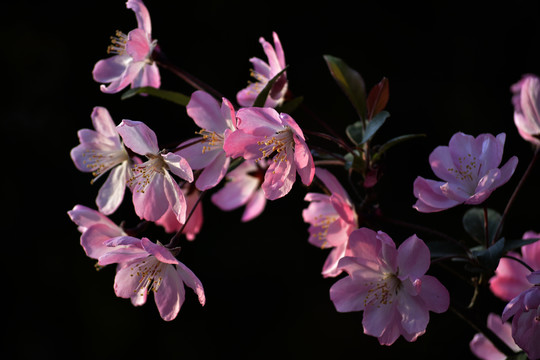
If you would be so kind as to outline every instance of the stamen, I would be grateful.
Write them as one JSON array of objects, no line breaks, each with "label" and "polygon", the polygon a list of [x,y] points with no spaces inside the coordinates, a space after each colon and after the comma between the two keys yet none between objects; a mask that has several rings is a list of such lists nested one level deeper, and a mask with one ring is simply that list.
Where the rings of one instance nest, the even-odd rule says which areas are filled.
[{"label": "stamen", "polygon": [[98,150],[91,149],[85,152],[81,155],[86,158],[83,160],[83,164],[91,171],[94,178],[90,181],[93,183],[102,175],[117,165],[129,159],[129,157],[127,153],[124,149],[120,150],[108,151],[102,150],[98,151]]},{"label": "stamen", "polygon": [[203,146],[202,153],[209,151],[215,150],[217,148],[222,148],[224,140],[222,135],[217,133],[213,131],[209,131],[205,129],[202,129],[196,133],[202,136],[203,138]]},{"label": "stamen", "polygon": [[282,130],[278,131],[275,135],[268,139],[265,135],[265,141],[258,141],[257,144],[261,146],[258,151],[261,151],[262,156],[256,160],[260,161],[260,160],[271,157],[274,162],[288,161],[287,156],[288,152],[294,149],[294,142],[292,130],[288,127],[286,127]]},{"label": "stamen", "polygon": [[168,168],[161,155],[153,155],[149,154],[146,156],[150,159],[142,164],[135,165],[131,170],[132,176],[128,180],[128,186],[134,191],[144,193],[147,186],[151,183],[154,176],[159,173],[162,174]]},{"label": "stamen", "polygon": [[326,240],[328,229],[332,223],[338,219],[338,215],[319,215],[314,218],[313,226],[320,227],[321,231],[310,235],[315,238],[319,241],[324,241],[321,247],[323,250],[328,244]]},{"label": "stamen", "polygon": [[111,45],[108,46],[107,51],[108,54],[115,54],[120,55],[124,53],[127,40],[127,35],[122,32],[118,30],[117,30],[115,34],[115,36],[111,36]]},{"label": "stamen", "polygon": [[401,282],[395,274],[389,273],[383,276],[379,281],[365,283],[365,286],[370,288],[364,300],[364,306],[370,305],[374,305],[378,307],[382,305],[387,305],[392,304],[394,298],[398,293],[401,288]]},{"label": "stamen", "polygon": [[162,263],[152,256],[147,258],[147,259],[137,263],[132,267],[130,268],[131,272],[130,277],[137,276],[139,277],[138,286],[134,289],[134,293],[139,293],[143,289],[147,289],[150,287],[151,291],[157,292],[161,284],[163,279],[161,275],[163,269],[166,264]]}]

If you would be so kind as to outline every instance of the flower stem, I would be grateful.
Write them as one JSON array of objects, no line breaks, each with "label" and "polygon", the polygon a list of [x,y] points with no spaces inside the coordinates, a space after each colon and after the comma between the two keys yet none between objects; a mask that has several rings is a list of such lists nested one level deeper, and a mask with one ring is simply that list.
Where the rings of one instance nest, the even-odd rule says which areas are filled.
[{"label": "flower stem", "polygon": [[517,195],[520,191],[522,189],[523,185],[530,174],[533,167],[540,157],[540,146],[536,146],[534,154],[527,168],[511,196],[502,215],[494,237],[493,238],[493,242],[497,241],[500,236],[502,231],[503,225],[511,207],[516,199]]},{"label": "flower stem", "polygon": [[172,249],[178,247],[179,245],[178,243],[183,232],[187,224],[194,213],[196,209],[203,197],[203,195],[207,192],[205,191],[201,191],[198,198],[190,212],[187,217],[185,222],[182,226],[171,239],[167,245],[166,246],[167,248]]},{"label": "flower stem", "polygon": [[513,256],[509,255],[504,255],[501,257],[506,258],[507,258],[515,261],[519,263],[525,267],[531,272],[535,272],[533,271],[535,270],[522,260]]}]

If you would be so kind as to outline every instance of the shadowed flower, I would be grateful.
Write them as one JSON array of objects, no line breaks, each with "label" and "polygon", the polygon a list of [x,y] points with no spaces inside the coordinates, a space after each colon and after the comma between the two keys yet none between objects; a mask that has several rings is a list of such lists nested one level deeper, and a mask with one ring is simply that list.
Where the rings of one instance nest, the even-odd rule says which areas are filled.
[{"label": "shadowed flower", "polygon": [[152,54],[157,43],[151,36],[151,23],[149,13],[147,9],[141,0],[128,0],[126,4],[127,8],[132,9],[136,15],[138,27],[127,34],[117,31],[114,37],[111,38],[112,43],[108,49],[108,53],[114,54],[114,56],[98,61],[93,70],[93,74],[94,80],[100,83],[109,83],[108,87],[103,84],[99,88],[106,93],[116,93],[122,90],[129,85],[134,88],[148,86],[160,88],[160,77],[159,70],[156,63],[152,59]]},{"label": "shadowed flower", "polygon": [[113,249],[99,258],[99,265],[119,264],[116,275],[114,289],[118,297],[131,299],[132,304],[136,306],[142,305],[146,302],[148,291],[153,291],[156,305],[162,318],[167,321],[173,320],[177,315],[185,299],[185,285],[193,289],[197,295],[200,303],[204,306],[205,302],[205,296],[202,284],[192,271],[179,261],[175,257],[171,251],[160,244],[155,244],[146,238],[139,239],[127,236],[113,239],[106,244]]},{"label": "shadowed flower", "polygon": [[93,125],[95,130],[85,129],[79,130],[78,135],[80,144],[71,150],[71,157],[75,165],[80,171],[87,172],[91,172],[94,176],[92,183],[104,174],[110,171],[108,178],[99,190],[96,202],[100,211],[104,214],[108,215],[114,212],[122,202],[124,195],[127,181],[129,174],[129,165],[130,161],[129,156],[121,141],[115,125],[107,109],[102,107],[95,107],[92,112],[91,117]]},{"label": "shadowed flower", "polygon": [[401,334],[407,341],[414,341],[425,332],[429,319],[429,310],[440,314],[449,308],[449,292],[436,278],[425,274],[430,264],[430,251],[423,241],[414,235],[405,240],[397,249],[392,239],[382,231],[376,232],[366,228],[361,228],[352,232],[349,239],[350,256],[343,257],[338,264],[338,269],[346,271],[348,276],[336,282],[330,289],[330,297],[338,312],[364,311],[362,323],[366,334],[377,337],[381,345],[392,345]]},{"label": "shadowed flower", "polygon": [[530,273],[526,278],[532,286],[520,294],[509,302],[504,309],[502,315],[502,320],[506,321],[512,316],[512,336],[516,344],[525,351],[531,360],[540,359],[540,326],[540,270]]},{"label": "shadowed flower", "polygon": [[[470,343],[471,351],[479,358],[483,360],[505,360],[507,357],[499,350],[481,333],[476,333]],[[512,337],[512,331],[511,324],[502,321],[500,317],[490,312],[487,319],[487,327],[505,343],[511,349],[518,353],[521,349],[517,346]]]},{"label": "shadowed flower", "polygon": [[237,113],[237,130],[231,133],[225,141],[224,148],[228,156],[235,158],[241,156],[248,160],[255,159],[260,160],[265,158],[272,159],[266,172],[262,188],[267,199],[273,200],[285,196],[291,189],[296,179],[296,171],[300,176],[303,184],[309,185],[313,178],[315,170],[312,156],[304,138],[303,132],[291,116],[284,113],[279,113],[272,108],[241,108]]},{"label": "shadowed flower", "polygon": [[[237,100],[240,105],[244,107],[253,106],[256,98],[265,87],[270,80],[286,67],[284,54],[281,43],[277,34],[273,32],[274,47],[262,37],[259,40],[268,59],[268,63],[256,57],[249,59],[253,66],[253,70],[251,72],[251,76],[257,81],[249,84],[245,89],[238,92],[237,96]],[[265,102],[264,106],[274,108],[283,103],[288,86],[286,75],[284,72],[274,84]]]},{"label": "shadowed flower", "polygon": [[520,135],[526,140],[537,146],[540,146],[540,79],[534,75],[525,75],[522,79],[511,87],[513,94],[512,100],[514,107],[514,121]]},{"label": "shadowed flower", "polygon": [[337,268],[338,262],[343,256],[350,255],[350,251],[347,253],[347,247],[349,236],[358,226],[356,213],[348,194],[336,178],[328,170],[320,168],[316,168],[315,174],[323,183],[330,193],[330,195],[315,193],[306,193],[305,200],[310,202],[309,207],[303,210],[303,220],[311,225],[308,230],[310,234],[309,242],[314,245],[323,249],[328,248],[333,248],[325,261],[322,272],[324,277],[334,277],[340,274],[343,270]]},{"label": "shadowed flower", "polygon": [[418,200],[413,207],[418,211],[427,213],[441,211],[464,203],[473,205],[482,203],[489,197],[494,190],[507,182],[514,172],[518,161],[516,156],[511,157],[504,166],[498,168],[502,159],[505,137],[504,132],[495,137],[490,134],[481,134],[477,138],[459,132],[453,135],[448,146],[439,146],[429,155],[429,160],[433,173],[444,181],[429,180],[418,176],[414,183],[414,195]]}]

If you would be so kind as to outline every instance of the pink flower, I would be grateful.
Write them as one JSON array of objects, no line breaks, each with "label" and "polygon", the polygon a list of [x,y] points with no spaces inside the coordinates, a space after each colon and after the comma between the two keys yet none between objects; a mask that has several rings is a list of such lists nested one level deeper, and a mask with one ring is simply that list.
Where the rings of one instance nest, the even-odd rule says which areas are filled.
[{"label": "pink flower", "polygon": [[502,158],[505,139],[505,134],[501,133],[495,137],[490,134],[481,134],[476,138],[459,132],[453,135],[448,146],[439,146],[429,155],[429,160],[433,173],[444,181],[428,180],[418,176],[414,183],[414,195],[418,200],[413,207],[419,211],[427,213],[441,211],[462,204],[479,204],[486,200],[494,190],[507,182],[512,175],[517,165],[518,159],[514,156],[503,166],[499,169]]},{"label": "pink flower", "polygon": [[225,141],[224,148],[228,156],[235,157],[243,156],[246,160],[255,159],[271,158],[272,161],[266,172],[262,188],[267,199],[273,200],[285,196],[291,189],[296,179],[296,171],[300,175],[302,182],[306,185],[310,185],[315,172],[313,159],[305,140],[302,131],[295,121],[287,114],[278,112],[272,108],[252,108],[241,108],[237,113],[238,122],[236,131],[232,132]]},{"label": "pink flower", "polygon": [[449,308],[449,292],[436,278],[425,274],[430,264],[430,252],[424,242],[414,235],[405,240],[397,250],[392,239],[382,231],[376,232],[366,228],[361,228],[352,232],[349,239],[350,254],[339,261],[338,268],[347,272],[348,276],[335,283],[330,290],[330,297],[338,312],[364,311],[363,320],[364,333],[377,337],[381,345],[391,345],[401,335],[408,341],[414,341],[425,332],[429,319],[429,310],[440,314]]},{"label": "pink flower", "polygon": [[[273,39],[275,48],[262,37],[259,40],[268,59],[268,63],[256,57],[249,59],[254,68],[250,75],[258,81],[249,84],[245,89],[238,92],[237,96],[237,100],[240,105],[246,107],[253,106],[255,100],[259,94],[264,88],[270,80],[286,67],[284,54],[281,43],[277,34],[273,31]],[[274,84],[265,102],[264,106],[274,108],[283,102],[288,86],[286,74],[284,72]]]},{"label": "pink flower", "polygon": [[147,9],[141,0],[127,0],[126,6],[134,11],[137,19],[138,27],[127,34],[117,31],[115,37],[112,37],[112,43],[108,49],[108,53],[116,54],[114,56],[98,61],[93,70],[93,74],[94,80],[100,83],[109,83],[108,87],[103,84],[99,88],[106,93],[115,93],[121,91],[130,84],[133,88],[148,86],[160,88],[160,77],[159,70],[156,63],[152,59],[152,54],[157,43],[151,36],[151,25],[149,13]]},{"label": "pink flower", "polygon": [[99,265],[119,264],[116,274],[114,288],[117,296],[123,298],[130,298],[133,305],[138,306],[145,304],[149,289],[153,291],[156,305],[162,318],[167,321],[173,320],[177,315],[185,299],[184,284],[193,289],[197,295],[200,303],[204,306],[205,302],[205,296],[202,284],[192,271],[174,257],[173,252],[160,244],[155,244],[146,238],[139,239],[127,236],[110,240],[107,244],[113,249],[99,258]]},{"label": "pink flower", "polygon": [[[181,188],[186,200],[186,210],[187,214],[191,213],[194,206],[197,205],[192,215],[187,222],[182,232],[186,237],[190,241],[194,240],[197,234],[199,233],[203,223],[203,215],[202,202],[198,202],[201,193],[191,183],[185,183]],[[167,211],[160,219],[155,222],[158,225],[163,226],[166,232],[170,233],[179,231],[184,225],[178,221],[170,206]]]},{"label": "pink flower", "polygon": [[94,259],[98,258],[111,250],[105,243],[109,240],[127,235],[124,231],[107,217],[99,212],[82,205],[77,205],[71,210],[67,212],[72,221],[78,226],[78,230],[82,233],[80,242],[87,256]]},{"label": "pink flower", "polygon": [[203,137],[198,139],[191,139],[180,145],[185,147],[176,153],[187,159],[191,167],[196,170],[203,169],[196,181],[196,185],[199,190],[206,190],[215,186],[222,180],[226,173],[230,163],[230,159],[223,150],[223,145],[224,141],[230,132],[234,131],[236,126],[236,119],[234,107],[227,99],[223,98],[221,106],[218,103],[212,96],[203,91],[196,91],[192,95],[187,107],[187,113],[201,129],[198,133]]},{"label": "pink flower", "polygon": [[[505,301],[509,301],[517,296],[524,291],[531,287],[526,278],[530,271],[524,266],[515,260],[508,258],[501,258],[494,275],[489,281],[491,291],[498,297]],[[525,245],[521,247],[522,256],[514,252],[510,252],[507,254],[523,261],[534,270],[540,270],[540,241],[531,244]],[[540,238],[540,233],[529,231],[524,234],[523,239],[527,239]]]},{"label": "pink flower", "polygon": [[[505,360],[507,357],[500,351],[481,333],[476,333],[470,343],[470,348],[474,355],[483,360]],[[510,323],[503,322],[500,317],[490,312],[487,319],[487,327],[503,341],[508,347],[516,352],[522,351],[518,346],[517,346],[512,337],[512,328]]]},{"label": "pink flower", "polygon": [[147,157],[147,161],[131,168],[132,176],[127,182],[133,194],[133,201],[136,213],[142,219],[153,221],[159,220],[165,213],[170,208],[180,223],[184,223],[186,219],[186,203],[185,198],[178,184],[169,173],[169,171],[190,183],[194,180],[192,170],[187,161],[179,155],[170,152],[162,153],[159,149],[156,134],[142,122],[127,120],[123,120],[117,129],[126,146],[136,153]]},{"label": "pink flower", "polygon": [[331,194],[327,195],[318,193],[307,193],[304,200],[311,202],[307,209],[303,209],[303,217],[304,221],[310,224],[309,231],[310,235],[309,240],[311,244],[321,248],[333,248],[325,262],[322,273],[324,277],[334,277],[340,274],[343,270],[337,268],[339,260],[346,255],[350,255],[350,250],[347,254],[347,247],[349,236],[358,226],[356,213],[348,194],[333,174],[327,170],[320,168],[316,168],[316,176],[320,179]]},{"label": "pink flower", "polygon": [[78,132],[80,144],[71,150],[71,157],[75,165],[80,171],[87,172],[91,172],[94,176],[93,182],[110,170],[109,176],[99,191],[96,200],[99,210],[104,214],[108,215],[114,212],[122,202],[124,196],[128,175],[130,160],[128,154],[121,141],[115,125],[107,109],[100,107],[95,107],[92,112],[91,117],[93,124],[95,130],[83,129]]},{"label": "pink flower", "polygon": [[525,75],[522,79],[511,87],[513,94],[512,100],[514,107],[514,121],[519,133],[525,140],[530,142],[537,146],[540,146],[540,98],[539,94],[540,86],[540,79],[534,75]]},{"label": "pink flower", "polygon": [[217,207],[224,211],[229,211],[245,205],[246,206],[241,219],[243,223],[251,220],[260,215],[264,209],[266,204],[266,199],[261,186],[267,166],[266,162],[263,158],[261,161],[247,160],[227,174],[224,186],[218,191],[212,195],[211,200]]},{"label": "pink flower", "polygon": [[527,353],[528,357],[532,360],[540,359],[540,326],[540,270],[531,273],[526,277],[533,286],[523,292],[509,302],[504,309],[502,315],[502,320],[506,321],[513,316],[512,323],[512,335],[516,344]]}]

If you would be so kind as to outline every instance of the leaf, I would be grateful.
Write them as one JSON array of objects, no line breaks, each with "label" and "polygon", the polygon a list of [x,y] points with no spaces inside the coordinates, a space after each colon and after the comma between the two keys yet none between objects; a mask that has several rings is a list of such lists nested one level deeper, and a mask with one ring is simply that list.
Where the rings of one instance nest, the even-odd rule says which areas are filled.
[{"label": "leaf", "polygon": [[347,126],[345,130],[346,133],[348,137],[355,145],[359,145],[362,141],[364,132],[363,127],[363,123],[362,121],[359,121]]},{"label": "leaf", "polygon": [[457,257],[462,257],[466,256],[465,250],[457,244],[451,242],[445,241],[431,241],[426,243],[430,251],[431,257],[432,258]]},{"label": "leaf", "polygon": [[[473,207],[465,212],[462,221],[466,232],[474,239],[483,245],[486,239],[485,232],[485,225],[484,212],[483,208]],[[487,209],[488,225],[488,241],[491,243],[501,219],[501,215],[493,209]]]},{"label": "leaf", "polygon": [[381,111],[372,119],[368,122],[367,126],[362,138],[361,144],[363,144],[370,140],[376,133],[390,115],[387,111]]},{"label": "leaf", "polygon": [[522,247],[522,246],[531,244],[536,242],[536,241],[540,240],[539,238],[532,238],[528,239],[519,239],[507,240],[505,243],[504,252],[512,251],[513,250]]},{"label": "leaf", "polygon": [[257,96],[254,102],[253,106],[256,107],[264,107],[267,98],[274,84],[284,72],[285,72],[288,67],[288,65],[278,73],[271,79],[270,79],[262,90]]},{"label": "leaf", "polygon": [[346,162],[345,165],[345,169],[348,170],[352,168],[354,170],[361,173],[364,171],[365,167],[365,162],[363,158],[361,157],[359,153],[347,153],[344,157]]},{"label": "leaf", "polygon": [[486,268],[494,271],[497,267],[500,259],[504,253],[505,243],[505,239],[501,238],[493,245],[486,249],[480,250],[476,250],[472,252],[476,257],[481,265]]},{"label": "leaf", "polygon": [[141,87],[137,88],[133,88],[128,90],[122,94],[121,99],[124,100],[132,97],[139,94],[148,94],[148,95],[164,99],[170,101],[179,105],[185,106],[190,102],[190,97],[180,93],[172,91],[164,90],[152,87]]},{"label": "leaf", "polygon": [[391,148],[403,142],[416,138],[420,137],[424,137],[427,135],[423,134],[411,134],[407,135],[403,135],[392,139],[388,141],[379,148],[377,152],[372,157],[372,162],[376,162],[380,159],[383,154]]},{"label": "leaf", "polygon": [[389,86],[387,78],[383,77],[381,81],[370,90],[367,100],[367,109],[368,119],[372,119],[375,115],[381,111],[386,107],[389,97]]},{"label": "leaf", "polygon": [[332,76],[352,104],[360,118],[366,120],[366,94],[364,80],[358,72],[348,66],[342,59],[329,55],[323,55]]},{"label": "leaf", "polygon": [[506,356],[506,360],[528,360],[528,358],[527,354],[523,351],[520,352],[512,355],[511,355],[507,357]]}]

